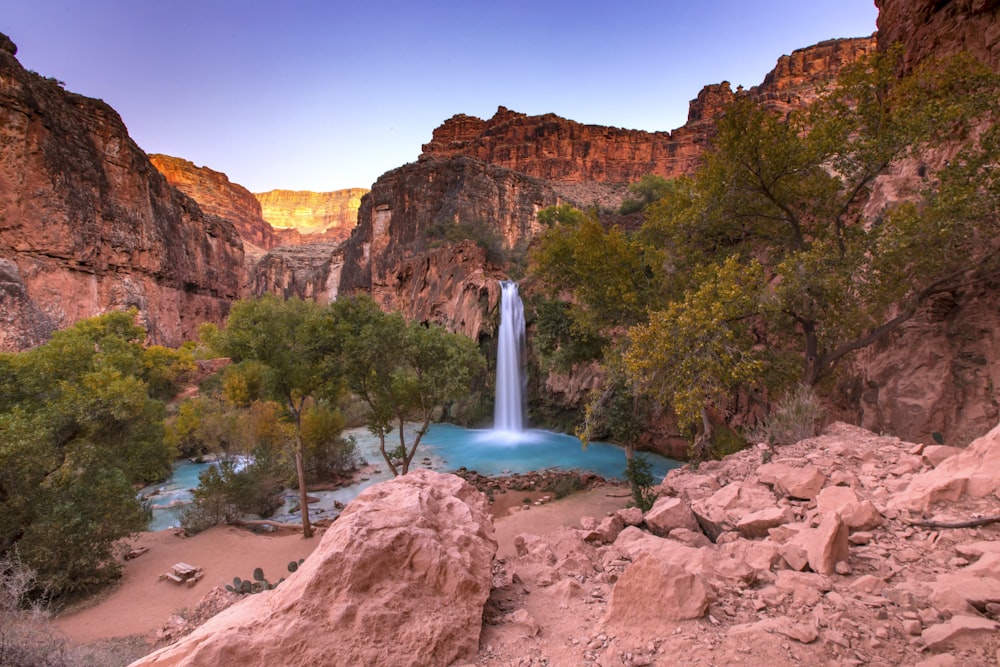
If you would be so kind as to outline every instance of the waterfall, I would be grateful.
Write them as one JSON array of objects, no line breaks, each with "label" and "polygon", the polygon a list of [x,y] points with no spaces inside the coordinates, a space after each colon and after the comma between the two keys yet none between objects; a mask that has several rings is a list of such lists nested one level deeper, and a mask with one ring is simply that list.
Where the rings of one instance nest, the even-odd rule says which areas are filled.
[{"label": "waterfall", "polygon": [[517,283],[510,281],[501,281],[500,329],[498,346],[494,430],[514,432],[521,432],[525,426],[525,410],[527,379],[524,362],[525,348],[525,328],[523,304],[519,296]]}]

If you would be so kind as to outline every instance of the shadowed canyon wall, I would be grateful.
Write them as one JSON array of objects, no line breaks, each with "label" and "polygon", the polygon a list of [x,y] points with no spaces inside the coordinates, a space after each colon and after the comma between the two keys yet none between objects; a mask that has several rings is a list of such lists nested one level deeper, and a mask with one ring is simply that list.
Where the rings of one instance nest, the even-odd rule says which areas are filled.
[{"label": "shadowed canyon wall", "polygon": [[130,138],[120,116],[104,102],[64,91],[57,81],[26,71],[15,58],[16,46],[0,34],[0,323],[0,349],[22,349],[42,342],[54,329],[68,326],[79,319],[116,309],[136,307],[152,342],[175,345],[195,336],[197,326],[204,321],[221,322],[243,281],[243,246],[231,222],[205,212],[191,199],[170,186]]}]

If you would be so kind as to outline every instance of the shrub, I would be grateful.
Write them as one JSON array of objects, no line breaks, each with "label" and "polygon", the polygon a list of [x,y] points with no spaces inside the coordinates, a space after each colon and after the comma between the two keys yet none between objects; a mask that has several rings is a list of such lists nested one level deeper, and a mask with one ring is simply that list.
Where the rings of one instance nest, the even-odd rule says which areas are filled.
[{"label": "shrub", "polygon": [[800,384],[790,391],[766,419],[749,433],[748,440],[755,442],[766,442],[773,445],[793,444],[801,440],[815,436],[821,424],[823,409],[812,387]]},{"label": "shrub", "polygon": [[657,497],[656,493],[652,489],[654,479],[652,473],[652,464],[643,456],[635,455],[628,462],[624,474],[630,485],[634,505],[639,508],[645,513],[651,509]]}]

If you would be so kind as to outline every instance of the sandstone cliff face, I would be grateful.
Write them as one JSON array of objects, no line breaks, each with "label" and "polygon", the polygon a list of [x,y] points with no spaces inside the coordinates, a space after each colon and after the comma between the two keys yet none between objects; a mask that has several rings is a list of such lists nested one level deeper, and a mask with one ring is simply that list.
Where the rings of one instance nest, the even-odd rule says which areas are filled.
[{"label": "sandstone cliff face", "polygon": [[[671,132],[648,132],[576,123],[554,115],[528,116],[500,107],[492,118],[484,120],[466,115],[456,115],[435,130],[429,143],[424,145],[421,159],[466,156],[548,180],[575,183],[586,182],[631,183],[650,173],[669,178],[692,172],[710,137],[711,122],[734,96],[730,84],[724,82],[705,87],[690,104],[688,124]],[[817,87],[832,80],[844,65],[851,63],[875,47],[874,37],[826,41],[782,57],[760,86],[753,87],[748,93],[768,105],[783,111],[802,105],[815,98]]]},{"label": "sandstone cliff face", "polygon": [[279,246],[264,254],[253,268],[250,289],[252,296],[258,297],[271,293],[287,298],[295,297],[326,303],[336,299],[343,262],[343,251],[341,245],[330,243],[310,243],[301,245]]},{"label": "sandstone cliff face", "polygon": [[347,189],[321,193],[306,191],[274,190],[254,195],[259,202],[264,220],[279,232],[297,232],[302,235],[304,243],[320,239],[340,243],[348,238],[356,224],[358,211],[362,197],[369,191],[361,188]]},{"label": "sandstone cliff face", "polygon": [[879,48],[885,48],[899,41],[904,47],[906,67],[910,68],[930,56],[946,56],[962,51],[969,51],[996,71],[1000,71],[1000,0],[954,0],[942,2],[938,0],[874,0],[879,12],[877,22]]},{"label": "sandstone cliff face", "polygon": [[[490,228],[508,250],[538,232],[536,214],[540,209],[563,202],[547,182],[462,156],[454,159],[425,159],[384,174],[362,201],[357,229],[345,245],[344,265],[340,283],[340,292],[369,291],[384,308],[400,311],[423,320],[438,322],[476,337],[486,314],[463,310],[467,307],[481,308],[486,294],[489,308],[494,308],[498,299],[495,283],[500,276],[501,267],[488,263],[485,253],[471,242],[449,248],[429,233],[435,225],[474,223]],[[451,311],[462,303],[462,311]]]},{"label": "sandstone cliff face", "polygon": [[159,154],[149,156],[154,167],[163,174],[169,183],[196,201],[204,212],[231,221],[248,250],[258,256],[264,251],[283,243],[294,242],[298,239],[284,239],[263,219],[261,207],[255,196],[243,187],[230,181],[226,174],[204,167],[198,167],[188,160]]},{"label": "sandstone cliff face", "polygon": [[26,71],[15,58],[13,45],[5,37],[0,52],[0,259],[4,268],[0,296],[0,320],[6,323],[0,342],[5,350],[21,349],[37,343],[55,329],[112,309],[136,306],[152,342],[175,345],[194,335],[201,321],[220,321],[239,292],[242,279],[243,246],[231,223],[203,212],[196,203],[170,186],[128,135],[120,117],[103,102],[66,92],[57,82]]}]

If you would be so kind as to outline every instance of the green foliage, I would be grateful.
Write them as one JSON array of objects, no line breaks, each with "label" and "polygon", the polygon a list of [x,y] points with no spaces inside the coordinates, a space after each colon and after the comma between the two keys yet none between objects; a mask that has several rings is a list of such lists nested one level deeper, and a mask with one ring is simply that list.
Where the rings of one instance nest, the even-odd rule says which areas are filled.
[{"label": "green foliage", "polygon": [[633,324],[644,320],[646,311],[659,298],[661,286],[657,267],[663,262],[660,252],[616,227],[605,229],[594,211],[586,213],[564,206],[539,211],[538,219],[548,227],[537,237],[529,256],[529,271],[553,297],[567,291],[572,294],[571,319],[579,331],[602,331],[610,327]]},{"label": "green foliage", "polygon": [[149,396],[143,330],[135,325],[132,311],[82,320],[70,328],[55,333],[49,343],[20,354],[0,354],[0,557],[16,547],[25,564],[36,573],[40,591],[56,596],[91,590],[117,577],[121,568],[114,555],[121,538],[144,528],[149,515],[136,498],[133,486],[164,478],[170,471],[171,449],[163,439],[163,405]]},{"label": "green foliage", "polygon": [[150,346],[144,350],[143,358],[144,377],[148,383],[150,396],[165,401],[172,399],[197,369],[193,355],[189,349],[182,348],[178,350],[174,350],[160,346]]},{"label": "green foliage", "polygon": [[[302,437],[302,415],[315,401],[336,398],[342,385],[335,354],[339,349],[336,328],[330,325],[328,312],[314,302],[297,299],[281,300],[271,294],[260,299],[240,301],[233,305],[224,331],[207,326],[201,330],[205,344],[234,362],[227,370],[223,382],[225,398],[233,405],[246,407],[258,399],[274,400],[282,407],[283,417],[292,427],[293,436],[289,448],[294,451],[296,475],[302,510],[303,533],[307,538],[312,535],[305,498],[305,444]],[[274,442],[276,431],[272,428],[268,440]],[[262,421],[254,426],[257,430],[265,425]]]},{"label": "green foliage", "polygon": [[649,174],[644,176],[637,182],[630,184],[629,189],[630,195],[620,207],[619,213],[623,215],[639,212],[645,209],[651,204],[666,196],[670,188],[669,181],[659,176]]},{"label": "green foliage", "polygon": [[306,459],[305,464],[307,481],[316,481],[330,479],[355,469],[358,465],[360,457],[353,437],[345,438],[341,435],[345,425],[345,419],[341,412],[326,402],[320,402],[310,406],[303,414],[301,432]]},{"label": "green foliage", "polygon": [[[397,313],[384,313],[369,296],[356,296],[339,299],[330,305],[332,321],[339,331],[341,369],[348,388],[367,405],[369,429],[380,439],[380,447],[384,460],[394,474],[406,474],[422,437],[428,428],[436,409],[468,395],[473,382],[485,373],[485,360],[475,343],[464,336],[449,333],[439,326],[408,323]],[[418,421],[417,433],[411,442],[407,442],[402,428],[408,420]],[[386,436],[396,427],[399,444],[390,450],[386,444]]]},{"label": "green foliage", "polygon": [[[846,69],[839,82],[810,109],[780,118],[740,95],[726,110],[701,168],[690,179],[678,179],[647,211],[647,220],[639,237],[663,248],[667,303],[629,331],[626,369],[632,383],[673,407],[683,425],[709,430],[706,408],[722,409],[733,389],[779,391],[793,382],[780,356],[765,357],[766,350],[800,350],[798,381],[812,386],[821,380],[847,355],[878,340],[907,320],[928,297],[966,281],[970,267],[989,268],[998,256],[995,229],[998,201],[995,172],[999,140],[995,128],[997,77],[963,56],[944,63],[928,63],[906,79],[896,79],[899,51],[889,49]],[[950,140],[958,142],[960,158],[934,174],[925,166],[926,178],[911,202],[886,209],[873,220],[862,219],[864,197],[878,177],[928,146]]]},{"label": "green foliage", "polygon": [[546,365],[559,372],[568,372],[575,364],[600,359],[609,340],[598,331],[589,326],[592,322],[583,317],[574,318],[574,305],[568,302],[555,299],[541,299],[535,303],[534,342],[540,357]]},{"label": "green foliage", "polygon": [[657,497],[656,492],[652,490],[654,479],[652,473],[652,465],[647,458],[640,455],[635,455],[628,460],[624,474],[629,484],[634,505],[639,508],[645,513],[651,509]]},{"label": "green foliage", "polygon": [[487,260],[495,265],[503,265],[507,260],[507,254],[504,248],[502,237],[498,234],[493,226],[481,219],[461,222],[449,219],[441,219],[427,228],[426,235],[431,242],[432,248],[446,242],[455,243],[466,240],[472,240],[485,251]]}]

